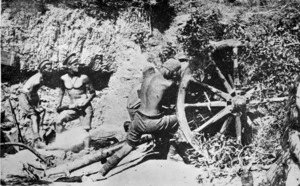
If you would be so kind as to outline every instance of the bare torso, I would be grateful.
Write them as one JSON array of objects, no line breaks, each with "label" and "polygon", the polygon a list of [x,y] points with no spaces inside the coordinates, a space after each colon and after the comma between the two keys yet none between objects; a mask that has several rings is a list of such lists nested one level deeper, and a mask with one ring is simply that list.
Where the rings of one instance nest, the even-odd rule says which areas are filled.
[{"label": "bare torso", "polygon": [[72,102],[77,101],[75,100],[86,99],[87,97],[87,87],[86,89],[87,76],[83,74],[82,74],[78,76],[72,76],[72,77],[67,74],[66,74],[61,77],[61,78],[63,81],[65,89],[69,96]]},{"label": "bare torso", "polygon": [[152,71],[148,74],[144,75],[144,78],[141,87],[140,97],[141,101],[141,106],[139,109],[139,111],[146,115],[151,116],[161,114],[161,102],[165,91],[172,85],[173,81],[165,79],[161,73],[157,70],[156,71]]}]

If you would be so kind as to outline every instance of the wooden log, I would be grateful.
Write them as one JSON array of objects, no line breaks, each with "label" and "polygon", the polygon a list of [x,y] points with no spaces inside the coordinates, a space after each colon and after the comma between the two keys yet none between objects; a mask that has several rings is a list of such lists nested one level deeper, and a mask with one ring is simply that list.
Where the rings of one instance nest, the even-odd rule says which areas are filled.
[{"label": "wooden log", "polygon": [[[69,173],[79,169],[91,164],[98,162],[112,155],[113,153],[121,148],[125,142],[126,141],[122,141],[115,144],[111,146],[96,152],[95,154],[90,154],[83,157],[77,160],[64,164],[60,165],[56,167],[45,170],[44,174],[43,175],[40,179],[50,181],[54,181],[60,178],[65,177],[67,177],[71,174]],[[152,140],[152,136],[146,135],[144,136],[143,136],[139,143],[141,144]]]},{"label": "wooden log", "polygon": [[57,166],[58,167],[51,168],[45,171],[44,177],[41,177],[42,180],[54,181],[62,177],[68,177],[70,174],[70,172],[74,171],[91,164],[97,162],[101,161],[101,160],[110,156],[117,150],[121,148],[124,142],[124,141],[120,143],[118,143],[108,149],[106,149],[99,151],[94,154],[87,155],[81,158],[71,162]]}]

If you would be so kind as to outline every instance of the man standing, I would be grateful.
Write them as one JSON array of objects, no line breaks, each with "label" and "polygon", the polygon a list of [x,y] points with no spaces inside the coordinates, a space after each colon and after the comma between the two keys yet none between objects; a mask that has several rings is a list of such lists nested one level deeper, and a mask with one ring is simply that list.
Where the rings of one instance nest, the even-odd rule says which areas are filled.
[{"label": "man standing", "polygon": [[[93,115],[93,110],[91,102],[95,96],[95,91],[93,86],[88,76],[79,72],[79,59],[74,55],[76,54],[72,54],[62,63],[67,66],[67,74],[60,77],[61,83],[60,88],[60,92],[58,102],[57,111],[59,114],[56,121],[56,130],[59,134],[63,131],[64,127],[64,122],[68,122],[75,119],[80,119],[81,126],[88,132],[91,128],[91,123]],[[70,100],[70,104],[66,106],[61,106],[62,102],[65,92],[69,95]],[[84,142],[85,148],[88,148],[89,146],[90,139],[86,139]]]},{"label": "man standing", "polygon": [[31,119],[32,130],[33,132],[33,146],[37,148],[41,148],[45,145],[40,141],[42,141],[39,133],[40,132],[40,128],[39,124],[41,119],[40,114],[46,110],[39,105],[40,101],[38,93],[39,88],[43,85],[45,84],[46,80],[50,77],[52,70],[52,65],[50,61],[48,60],[44,60],[39,64],[38,68],[38,72],[27,80],[20,92],[21,92],[19,96],[19,104],[23,113],[24,117],[27,117]]},{"label": "man standing", "polygon": [[152,134],[156,138],[162,138],[164,149],[168,154],[170,145],[169,141],[178,129],[179,126],[177,118],[175,114],[171,115],[166,115],[161,111],[163,110],[162,105],[163,98],[168,90],[176,84],[180,77],[180,73],[181,65],[179,61],[172,59],[170,59],[163,64],[162,67],[157,70],[151,67],[143,71],[143,79],[140,92],[139,93],[139,97],[141,100],[141,104],[138,110],[134,115],[133,122],[130,124],[125,143],[122,148],[113,155],[109,159],[103,166],[99,173],[92,175],[85,179],[90,179],[94,181],[105,179],[105,175],[112,169],[126,156],[139,144],[140,139],[143,134]]}]

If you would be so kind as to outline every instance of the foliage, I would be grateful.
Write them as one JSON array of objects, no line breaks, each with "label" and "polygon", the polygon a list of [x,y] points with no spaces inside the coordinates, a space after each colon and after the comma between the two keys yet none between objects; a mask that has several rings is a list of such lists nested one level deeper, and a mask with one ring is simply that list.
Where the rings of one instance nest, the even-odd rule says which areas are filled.
[{"label": "foliage", "polygon": [[[300,4],[287,4],[281,8],[273,7],[263,12],[251,12],[248,19],[244,13],[238,13],[233,21],[228,24],[222,24],[222,18],[217,11],[198,11],[193,14],[178,37],[178,41],[182,43],[185,51],[193,58],[199,60],[199,55],[201,60],[201,64],[200,68],[205,69],[210,63],[208,55],[211,50],[208,45],[209,40],[218,41],[226,39],[238,39],[248,44],[244,47],[241,47],[238,54],[239,67],[241,74],[248,74],[241,77],[245,86],[247,86],[259,83],[262,87],[262,93],[265,97],[274,96],[286,96],[289,86],[296,78],[300,71],[300,36],[299,38],[300,28],[299,22],[300,16]],[[284,105],[280,104],[263,104],[266,110],[268,116],[261,118],[263,119],[256,127],[257,133],[251,145],[242,147],[237,144],[234,139],[218,134],[209,138],[205,138],[200,135],[198,140],[201,145],[202,155],[192,150],[188,152],[190,161],[197,166],[204,166],[212,172],[218,173],[218,176],[238,175],[240,169],[253,164],[260,164],[267,165],[273,163],[281,149],[278,139],[281,138],[284,128],[283,124],[286,114]],[[272,122],[268,122],[268,118],[272,118]],[[223,58],[228,55],[224,53]]]},{"label": "foliage", "polygon": [[220,40],[222,37],[224,29],[222,25],[218,23],[219,19],[219,15],[214,12],[208,14],[204,12],[197,11],[197,12],[191,15],[191,19],[189,20],[179,36],[178,37],[178,41],[182,43],[185,51],[187,52],[189,56],[195,57],[202,58],[204,64],[208,59],[208,54],[210,49],[208,46],[209,40]]},{"label": "foliage", "polygon": [[299,38],[300,29],[298,24],[300,15],[299,8],[299,4],[290,4],[281,9],[272,9],[265,13],[255,14],[247,22],[239,20],[228,28],[224,38],[230,38],[235,37],[242,40],[248,39],[252,42],[252,46],[244,49],[240,54],[240,58],[241,64],[240,64],[249,75],[248,81],[258,81],[263,82],[264,86],[269,89],[274,89],[274,86],[278,94],[287,90],[288,85],[295,79],[300,70],[299,62],[300,56],[299,57],[300,51]]},{"label": "foliage", "polygon": [[168,42],[166,46],[162,48],[162,50],[159,54],[160,61],[163,63],[169,59],[174,57],[176,53],[176,46],[172,45],[173,44]]},{"label": "foliage", "polygon": [[70,1],[66,0],[16,0],[10,1],[4,0],[5,7],[16,8],[15,12],[21,11],[19,10],[21,9],[25,9],[28,11],[33,13],[38,10],[39,11],[43,11],[43,13],[45,13],[47,4],[52,4],[59,7],[68,7],[74,9],[83,9],[88,16],[94,17],[100,20],[108,20],[106,19],[116,20],[120,13],[121,12],[130,5],[132,1],[128,0],[121,0],[123,1],[115,0],[109,0],[111,1],[103,0],[74,0]]},{"label": "foliage", "polygon": [[243,78],[247,82],[263,82],[267,88],[271,88],[275,87],[278,92],[287,91],[288,83],[293,81],[300,70],[299,62],[300,56],[300,47],[299,38],[300,28],[299,21],[300,17],[299,8],[299,4],[290,4],[281,9],[274,9],[270,10],[265,13],[259,13],[252,15],[249,20],[241,20],[241,14],[238,14],[233,22],[227,25],[221,24],[221,17],[217,11],[207,12],[198,11],[193,14],[181,33],[177,40],[182,43],[186,52],[193,58],[200,56],[205,67],[207,66],[209,50],[211,50],[208,46],[208,41],[219,41],[225,39],[238,39],[244,41],[250,42],[250,47],[246,47],[239,51],[239,56],[240,68],[250,76]]},{"label": "foliage", "polygon": [[120,14],[120,12],[124,11],[129,5],[131,1],[127,0],[118,1],[118,0],[107,1],[105,0],[79,0],[71,1],[63,0],[64,4],[71,8],[75,8],[84,9],[86,14],[92,17],[96,18],[100,20],[105,20],[109,19],[112,20],[116,20],[117,18]]},{"label": "foliage", "polygon": [[26,14],[34,15],[39,13],[44,14],[47,10],[46,4],[44,1],[32,0],[13,0],[9,1],[7,0],[3,0],[2,3],[2,13],[5,8],[10,8],[12,12],[12,14],[14,14],[21,11],[22,10],[26,12],[28,13]]},{"label": "foliage", "polygon": [[[225,136],[219,133],[213,136],[206,137],[203,133],[199,134],[196,138],[200,143],[199,151],[203,153],[196,152],[194,149],[187,150],[187,154],[189,161],[197,167],[202,168],[209,172],[209,179],[213,179],[215,177],[233,177],[240,176],[243,171],[248,169],[255,170],[267,169],[279,156],[282,150],[279,141],[281,134],[280,125],[284,118],[285,114],[284,110],[279,109],[283,107],[282,104],[272,104],[267,107],[268,112],[272,112],[279,116],[275,119],[274,117],[268,116],[261,118],[261,120],[256,122],[256,127],[255,125],[251,133],[255,133],[251,144],[243,146],[237,143],[236,138]],[[198,179],[202,180],[205,179],[203,176],[199,175]]]}]

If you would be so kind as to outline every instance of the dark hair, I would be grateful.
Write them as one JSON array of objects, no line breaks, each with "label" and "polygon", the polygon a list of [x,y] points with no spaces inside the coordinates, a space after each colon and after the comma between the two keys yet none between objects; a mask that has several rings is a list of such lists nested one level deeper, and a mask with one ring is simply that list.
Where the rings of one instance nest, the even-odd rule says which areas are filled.
[{"label": "dark hair", "polygon": [[103,55],[102,55],[96,54],[98,55],[95,55],[93,59],[96,60],[98,58],[100,58],[102,60],[103,59]]},{"label": "dark hair", "polygon": [[[98,54],[94,56],[91,60],[91,61],[88,66],[90,66],[88,67],[95,71],[97,71],[101,69],[101,65],[103,60],[103,55],[100,55]],[[96,59],[100,59],[101,62],[97,64],[95,63],[96,61]]]}]

